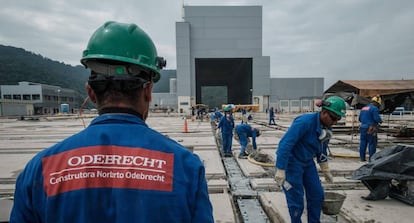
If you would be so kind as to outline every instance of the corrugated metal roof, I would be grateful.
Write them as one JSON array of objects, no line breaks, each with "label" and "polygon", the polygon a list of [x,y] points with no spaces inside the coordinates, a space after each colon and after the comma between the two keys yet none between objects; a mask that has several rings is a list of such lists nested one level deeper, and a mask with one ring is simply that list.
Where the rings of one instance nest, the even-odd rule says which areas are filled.
[{"label": "corrugated metal roof", "polygon": [[409,90],[414,89],[414,80],[341,80],[346,84],[348,84],[362,90],[365,89],[367,90],[370,89],[381,90],[379,89],[390,90]]},{"label": "corrugated metal roof", "polygon": [[377,95],[388,95],[398,93],[414,91],[414,80],[340,80],[334,84],[325,91],[325,93],[348,92],[352,92],[364,97],[371,97]]}]

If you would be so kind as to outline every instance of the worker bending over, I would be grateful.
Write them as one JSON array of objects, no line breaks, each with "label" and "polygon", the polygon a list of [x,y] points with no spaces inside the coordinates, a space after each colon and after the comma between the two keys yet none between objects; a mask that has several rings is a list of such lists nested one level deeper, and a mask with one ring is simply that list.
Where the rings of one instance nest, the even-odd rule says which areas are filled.
[{"label": "worker bending over", "polygon": [[261,134],[261,131],[258,129],[253,127],[249,124],[245,123],[242,124],[238,125],[235,128],[235,136],[236,140],[238,140],[241,146],[241,148],[240,153],[238,157],[242,159],[243,159],[247,158],[248,154],[246,152],[246,147],[248,143],[248,138],[251,137],[252,139],[252,145],[255,152],[257,148],[256,139],[257,136],[258,138]]}]

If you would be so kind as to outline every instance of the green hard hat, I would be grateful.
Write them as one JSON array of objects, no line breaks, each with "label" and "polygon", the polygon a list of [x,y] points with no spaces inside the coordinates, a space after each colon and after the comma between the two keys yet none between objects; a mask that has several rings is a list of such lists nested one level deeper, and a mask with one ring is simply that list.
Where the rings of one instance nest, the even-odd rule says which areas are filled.
[{"label": "green hard hat", "polygon": [[230,105],[226,105],[223,110],[225,111],[223,112],[231,112],[232,110],[232,106]]},{"label": "green hard hat", "polygon": [[134,24],[127,24],[110,21],[107,22],[96,30],[91,37],[81,59],[81,63],[87,68],[90,61],[104,61],[108,60],[117,62],[137,65],[153,74],[153,81],[156,82],[160,79],[160,70],[166,65],[166,61],[162,58],[157,56],[157,51],[153,42],[149,36],[140,28]]},{"label": "green hard hat", "polygon": [[335,96],[331,96],[324,101],[323,104],[322,108],[330,111],[342,117],[345,117],[346,105],[344,99],[340,98],[342,97]]}]

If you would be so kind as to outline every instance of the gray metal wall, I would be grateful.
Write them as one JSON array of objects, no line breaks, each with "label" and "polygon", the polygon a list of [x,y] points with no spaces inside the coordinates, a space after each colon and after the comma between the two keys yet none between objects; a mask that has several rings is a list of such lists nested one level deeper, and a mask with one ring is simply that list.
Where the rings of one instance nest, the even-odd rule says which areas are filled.
[{"label": "gray metal wall", "polygon": [[270,84],[271,92],[271,102],[274,102],[278,100],[295,99],[299,99],[307,97],[309,98],[318,97],[322,97],[323,93],[324,82],[324,78],[317,77],[313,78],[271,78]]},{"label": "gray metal wall", "polygon": [[270,84],[271,93],[269,103],[269,107],[273,107],[280,111],[293,113],[315,111],[314,100],[318,98],[322,98],[324,86],[324,78],[314,77],[316,78],[272,78]]},{"label": "gray metal wall", "polygon": [[177,96],[190,96],[192,91],[192,87],[191,82],[194,81],[194,76],[191,80],[191,68],[190,45],[190,23],[186,22],[176,22],[176,43],[177,65]]},{"label": "gray metal wall", "polygon": [[176,23],[177,70],[177,96],[195,97],[195,58],[253,58],[253,95],[270,95],[269,83],[270,73],[270,58],[262,56],[262,6],[184,6],[184,21]]}]

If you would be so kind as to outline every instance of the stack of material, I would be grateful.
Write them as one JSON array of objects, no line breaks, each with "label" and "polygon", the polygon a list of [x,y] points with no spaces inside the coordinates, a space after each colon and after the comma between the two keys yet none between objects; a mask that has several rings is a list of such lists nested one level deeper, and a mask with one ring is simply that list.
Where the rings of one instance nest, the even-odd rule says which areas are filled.
[{"label": "stack of material", "polygon": [[358,128],[360,124],[358,120],[360,110],[348,110],[346,111],[345,126],[355,127]]}]

